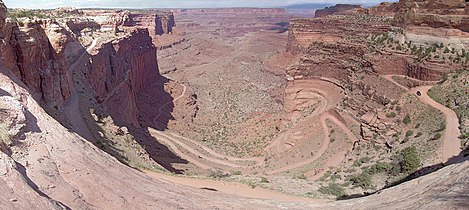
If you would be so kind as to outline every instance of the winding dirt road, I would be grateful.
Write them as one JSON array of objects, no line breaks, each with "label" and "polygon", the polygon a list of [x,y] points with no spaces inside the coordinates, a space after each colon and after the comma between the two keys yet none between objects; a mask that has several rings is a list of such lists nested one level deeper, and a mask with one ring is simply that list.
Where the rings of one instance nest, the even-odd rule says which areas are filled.
[{"label": "winding dirt road", "polygon": [[[232,157],[225,155],[220,154],[205,146],[194,140],[186,138],[174,133],[167,131],[163,132],[152,128],[149,128],[151,135],[163,143],[169,146],[177,154],[183,158],[203,169],[209,169],[213,168],[191,156],[195,156],[215,164],[222,165],[235,168],[248,168],[258,166],[263,164],[263,160],[261,157],[257,158],[242,158]],[[164,104],[160,107],[158,111],[158,115],[153,119],[154,124],[156,124],[158,119],[161,115],[163,108],[172,103],[174,103],[185,95],[187,90],[187,86],[183,84],[180,85],[183,87],[183,92],[179,96],[175,98],[171,101]],[[257,165],[247,165],[236,163],[241,161],[251,162],[255,161]],[[206,152],[206,154],[199,151],[195,148],[185,143],[183,142],[187,141]],[[188,151],[191,155],[186,154],[179,149],[179,147],[183,148]]]},{"label": "winding dirt road", "polygon": [[316,170],[312,170],[305,173],[305,176],[310,177],[311,177],[310,180],[316,180],[323,176],[327,171],[330,167],[336,167],[345,159],[347,154],[352,151],[354,142],[358,142],[359,140],[351,131],[348,127],[339,120],[333,116],[329,114],[327,114],[326,119],[330,120],[335,124],[345,133],[348,138],[352,143],[350,147],[335,154],[330,158],[326,161],[326,163],[319,168],[319,172]]},{"label": "winding dirt road", "polygon": [[322,127],[324,133],[324,137],[319,150],[315,152],[315,154],[312,158],[299,162],[293,163],[295,164],[288,165],[284,167],[275,169],[275,170],[268,171],[265,173],[270,175],[279,173],[287,171],[301,167],[309,164],[312,163],[321,157],[325,152],[328,147],[329,141],[330,143],[329,134],[329,130],[327,126],[325,121],[327,116],[325,113],[321,114],[320,119]]},{"label": "winding dirt road", "polygon": [[459,120],[456,113],[454,111],[443,105],[438,103],[428,96],[428,92],[433,86],[421,86],[410,89],[397,83],[392,77],[394,76],[405,77],[401,75],[385,75],[381,77],[386,79],[395,84],[401,88],[413,94],[417,95],[417,92],[420,92],[422,96],[418,96],[419,100],[426,104],[431,106],[441,111],[445,115],[446,121],[446,127],[444,135],[444,142],[441,156],[442,162],[446,162],[452,158],[458,156],[461,151],[460,141],[458,137],[462,134],[461,133],[459,127]]}]

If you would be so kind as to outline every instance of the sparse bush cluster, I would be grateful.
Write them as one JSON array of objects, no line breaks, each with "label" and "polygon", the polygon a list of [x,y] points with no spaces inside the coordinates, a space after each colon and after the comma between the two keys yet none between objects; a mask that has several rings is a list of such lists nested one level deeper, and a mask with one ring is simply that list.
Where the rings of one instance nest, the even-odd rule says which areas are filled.
[{"label": "sparse bush cluster", "polygon": [[342,197],[347,195],[344,188],[340,185],[336,183],[329,183],[329,185],[328,186],[324,186],[320,187],[318,191],[323,194],[336,196],[337,197]]},{"label": "sparse bush cluster", "polygon": [[42,19],[51,18],[50,16],[43,13],[39,10],[27,10],[11,11],[9,10],[7,14],[7,17],[13,19],[11,20],[16,20],[19,18],[40,18]]},{"label": "sparse bush cluster", "polygon": [[[408,174],[412,173],[421,166],[421,161],[419,155],[415,146],[411,146],[402,150],[394,159],[393,163],[382,162],[378,162],[373,165],[367,167],[363,167],[361,173],[355,174],[347,177],[346,182],[350,183],[355,187],[359,187],[366,190],[375,188],[375,187],[371,178],[375,175],[384,173],[391,176],[397,176],[401,174]],[[355,161],[354,164],[359,162]]]},{"label": "sparse bush cluster", "polygon": [[415,146],[410,146],[412,147],[405,148],[405,149],[401,151],[401,158],[402,158],[400,162],[401,170],[402,173],[407,173],[415,171],[415,170],[421,166],[421,161],[416,148]]},{"label": "sparse bush cluster", "polygon": [[0,151],[7,151],[10,146],[12,142],[11,141],[11,136],[10,136],[8,128],[3,124],[0,123]]}]

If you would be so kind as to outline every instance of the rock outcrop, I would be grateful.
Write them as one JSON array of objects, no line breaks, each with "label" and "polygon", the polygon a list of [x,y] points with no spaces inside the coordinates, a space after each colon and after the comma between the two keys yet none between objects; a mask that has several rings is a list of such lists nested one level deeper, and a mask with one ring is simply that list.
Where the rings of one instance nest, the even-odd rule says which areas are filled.
[{"label": "rock outcrop", "polygon": [[119,123],[131,123],[138,127],[136,98],[138,93],[152,82],[156,81],[159,75],[158,67],[156,59],[156,49],[149,34],[147,29],[134,29],[127,35],[111,42],[104,43],[98,50],[97,54],[91,56],[91,63],[90,68],[85,71],[85,76],[95,92],[98,102],[105,102],[110,109],[112,116],[119,116],[115,121]]},{"label": "rock outcrop", "polygon": [[317,17],[317,18],[335,14],[345,12],[351,10],[362,8],[360,5],[342,4],[336,4],[335,6],[327,7],[323,9],[317,10],[315,12],[315,16],[313,17]]},{"label": "rock outcrop", "polygon": [[0,30],[1,28],[3,32],[3,28],[5,24],[5,20],[7,16],[7,9],[4,4],[2,0],[0,0]]},{"label": "rock outcrop", "polygon": [[3,32],[1,49],[2,59],[6,66],[28,86],[37,100],[44,102],[47,107],[57,107],[63,105],[67,100],[70,95],[70,89],[71,81],[70,76],[67,71],[67,65],[65,55],[65,48],[71,37],[70,33],[54,21],[33,21],[24,22],[21,26],[15,23],[7,23],[3,28]]},{"label": "rock outcrop", "polygon": [[383,2],[381,3],[368,9],[367,8],[367,13],[372,15],[379,16],[387,16],[394,17],[394,16],[399,10],[399,4],[396,2]]},{"label": "rock outcrop", "polygon": [[461,31],[469,32],[469,7],[466,5],[468,1],[462,0],[401,0],[399,3],[399,10],[394,19],[396,25],[404,26],[409,25],[424,26],[428,26],[436,28],[442,27],[445,28],[453,28],[463,30]]},{"label": "rock outcrop", "polygon": [[131,17],[135,22],[137,26],[148,28],[149,31],[151,36],[154,37],[158,35],[161,35],[168,34],[172,33],[175,23],[174,16],[172,12],[163,12],[151,11],[151,12],[144,14],[132,14]]}]

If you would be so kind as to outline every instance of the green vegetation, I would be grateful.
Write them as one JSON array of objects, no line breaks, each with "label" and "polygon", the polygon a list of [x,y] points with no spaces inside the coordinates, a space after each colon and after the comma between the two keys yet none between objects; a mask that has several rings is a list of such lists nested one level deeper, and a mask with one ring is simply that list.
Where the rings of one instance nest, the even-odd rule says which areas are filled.
[{"label": "green vegetation", "polygon": [[351,182],[354,187],[360,187],[363,189],[373,189],[373,187],[374,187],[371,179],[371,175],[367,173],[363,172],[360,174],[353,175],[348,177],[346,181],[347,181]]},{"label": "green vegetation", "polygon": [[408,137],[412,136],[414,133],[414,131],[413,130],[409,130],[407,131],[405,136]]},{"label": "green vegetation", "polygon": [[269,183],[269,180],[265,177],[261,177],[261,183]]},{"label": "green vegetation", "polygon": [[7,13],[7,17],[10,18],[15,21],[16,20],[19,18],[40,18],[42,19],[51,18],[50,16],[45,14],[40,11],[42,10],[23,10],[15,11],[17,10],[11,11],[10,9]]},{"label": "green vegetation", "polygon": [[320,187],[318,191],[323,194],[336,196],[337,197],[342,197],[347,195],[344,188],[340,185],[336,183],[329,183],[329,185],[328,186],[324,186]]},{"label": "green vegetation", "polygon": [[[466,122],[469,118],[469,109],[466,107],[469,107],[469,89],[465,88],[469,86],[469,70],[461,69],[456,71],[445,76],[443,80],[439,83],[430,89],[428,93],[431,98],[440,103],[454,110],[458,116],[460,122]],[[462,148],[468,147],[469,143],[469,125],[462,123],[461,126],[461,131],[463,135],[460,136]],[[441,128],[434,131],[434,136],[431,137],[431,140],[437,140],[441,138],[441,134],[437,134],[445,130],[445,128],[443,128],[444,124],[439,127]],[[464,58],[465,62],[469,60],[469,53],[465,50],[461,52],[461,53]]]},{"label": "green vegetation", "polygon": [[294,178],[305,180],[308,178],[304,175],[306,174],[301,174],[297,176]]},{"label": "green vegetation", "polygon": [[387,113],[386,116],[386,117],[391,118],[392,118],[396,117],[396,113],[394,112],[389,112],[391,113]]},{"label": "green vegetation", "polygon": [[393,167],[391,164],[384,162],[377,162],[376,164],[364,170],[364,172],[369,174],[372,175],[386,172],[390,171]]},{"label": "green vegetation", "polygon": [[242,172],[240,171],[235,171],[231,174],[234,175],[242,175]]},{"label": "green vegetation", "polygon": [[423,135],[423,133],[422,132],[418,132],[415,136],[414,138],[417,138]]},{"label": "green vegetation", "polygon": [[0,149],[8,149],[12,142],[11,141],[11,137],[9,133],[8,128],[2,123],[0,123]]},{"label": "green vegetation", "polygon": [[359,187],[366,190],[369,189],[374,189],[374,185],[372,181],[372,176],[379,174],[385,174],[389,176],[400,176],[401,173],[407,175],[413,172],[421,166],[420,159],[417,150],[415,146],[411,146],[402,150],[395,158],[395,161],[391,163],[385,162],[378,162],[371,166],[363,168],[361,173],[355,174],[347,177],[346,182],[350,183],[355,187]]},{"label": "green vegetation", "polygon": [[372,159],[369,157],[363,157],[359,159],[354,161],[355,162],[351,165],[354,167],[360,167],[362,164],[367,163]]},{"label": "green vegetation", "polygon": [[209,177],[217,179],[220,178],[224,178],[229,176],[229,174],[224,172],[220,169],[216,169],[216,170],[210,172]]},{"label": "green vegetation", "polygon": [[441,138],[442,136],[442,134],[438,133],[437,133],[430,139],[433,140],[437,140]]},{"label": "green vegetation", "polygon": [[411,123],[411,118],[409,114],[406,114],[406,115],[403,120],[403,122],[406,126],[407,125]]},{"label": "green vegetation", "polygon": [[401,151],[402,161],[400,162],[401,168],[401,172],[408,173],[408,172],[412,172],[418,168],[419,166],[420,168],[421,163],[417,150],[415,146],[410,146],[412,147],[405,148],[405,149]]}]

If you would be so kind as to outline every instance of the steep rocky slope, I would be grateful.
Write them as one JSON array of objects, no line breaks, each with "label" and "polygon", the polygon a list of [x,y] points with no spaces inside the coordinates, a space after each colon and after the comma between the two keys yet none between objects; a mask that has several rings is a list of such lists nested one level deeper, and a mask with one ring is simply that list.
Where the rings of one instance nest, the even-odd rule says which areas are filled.
[{"label": "steep rocky slope", "polygon": [[9,23],[3,24],[2,28],[3,40],[1,48],[2,55],[2,59],[6,66],[25,83],[33,92],[34,97],[40,101],[44,102],[47,107],[62,106],[66,100],[70,97],[70,92],[71,78],[67,72],[66,53],[66,44],[71,41],[71,34],[60,26],[50,21],[30,21],[21,26]]}]

